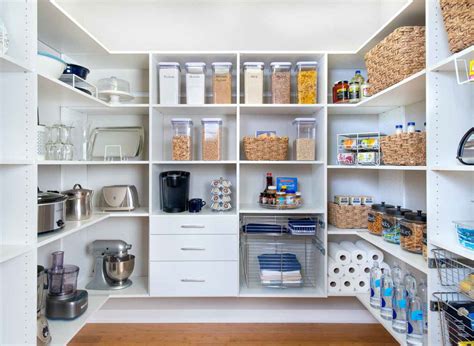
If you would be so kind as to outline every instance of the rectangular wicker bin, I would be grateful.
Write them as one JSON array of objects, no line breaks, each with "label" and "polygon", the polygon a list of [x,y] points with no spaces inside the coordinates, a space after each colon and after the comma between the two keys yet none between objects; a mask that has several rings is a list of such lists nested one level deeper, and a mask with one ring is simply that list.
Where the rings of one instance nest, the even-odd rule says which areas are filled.
[{"label": "rectangular wicker bin", "polygon": [[426,165],[426,132],[417,132],[413,133],[405,133],[398,135],[385,136],[381,138],[381,142],[382,160],[385,165],[418,166],[422,166]]},{"label": "rectangular wicker bin", "polygon": [[244,150],[246,159],[253,161],[282,161],[287,160],[288,152],[288,145],[289,141],[288,137],[270,137],[260,138],[245,136],[243,139]]},{"label": "rectangular wicker bin", "polygon": [[365,61],[372,94],[377,93],[401,81],[425,68],[425,27],[421,26],[407,26],[397,28],[369,51],[365,56]]},{"label": "rectangular wicker bin", "polygon": [[328,205],[328,222],[338,228],[343,229],[363,229],[367,228],[368,224],[368,211],[370,210],[370,206],[360,205],[340,205],[330,202]]},{"label": "rectangular wicker bin", "polygon": [[446,30],[447,32],[449,45],[451,53],[456,53],[474,44],[474,0],[440,0],[440,5]]}]

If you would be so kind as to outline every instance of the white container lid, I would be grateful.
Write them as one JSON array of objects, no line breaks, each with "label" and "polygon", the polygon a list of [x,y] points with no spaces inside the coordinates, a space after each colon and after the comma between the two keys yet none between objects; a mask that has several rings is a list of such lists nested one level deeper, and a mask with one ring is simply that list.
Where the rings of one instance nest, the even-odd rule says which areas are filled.
[{"label": "white container lid", "polygon": [[251,67],[264,68],[264,62],[246,62],[242,65],[245,67]]},{"label": "white container lid", "polygon": [[298,123],[316,123],[316,119],[314,118],[295,118],[293,122],[293,124]]},{"label": "white container lid", "polygon": [[180,71],[181,69],[180,64],[177,62],[161,62],[157,65],[161,68],[164,67],[175,67],[179,69]]},{"label": "white container lid", "polygon": [[291,62],[271,62],[270,66],[273,67],[291,67]]},{"label": "white container lid", "polygon": [[206,63],[202,62],[189,62],[185,64],[185,67],[188,72],[194,73],[198,73],[205,72],[206,68]]},{"label": "white container lid", "polygon": [[171,123],[187,123],[192,124],[193,122],[191,118],[172,118],[171,121]]},{"label": "white container lid", "polygon": [[300,61],[296,63],[296,66],[317,66],[318,64],[318,62],[316,61]]},{"label": "white container lid", "polygon": [[203,118],[201,121],[202,124],[207,123],[215,123],[222,124],[222,118]]},{"label": "white container lid", "polygon": [[230,62],[215,62],[211,64],[213,67],[222,66],[228,67],[232,67],[232,63]]}]

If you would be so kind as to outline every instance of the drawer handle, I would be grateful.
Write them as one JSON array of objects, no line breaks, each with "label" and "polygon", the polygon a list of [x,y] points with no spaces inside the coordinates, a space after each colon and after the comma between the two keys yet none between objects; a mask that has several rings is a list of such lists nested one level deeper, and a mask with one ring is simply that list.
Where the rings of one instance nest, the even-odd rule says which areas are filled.
[{"label": "drawer handle", "polygon": [[192,225],[181,225],[181,228],[188,229],[194,229],[192,228],[198,229],[202,229],[206,227],[203,225],[194,225],[190,224]]},{"label": "drawer handle", "polygon": [[202,283],[206,281],[207,280],[199,279],[181,279],[181,282],[188,283]]},{"label": "drawer handle", "polygon": [[189,247],[184,247],[180,249],[183,251],[205,251],[205,248]]}]

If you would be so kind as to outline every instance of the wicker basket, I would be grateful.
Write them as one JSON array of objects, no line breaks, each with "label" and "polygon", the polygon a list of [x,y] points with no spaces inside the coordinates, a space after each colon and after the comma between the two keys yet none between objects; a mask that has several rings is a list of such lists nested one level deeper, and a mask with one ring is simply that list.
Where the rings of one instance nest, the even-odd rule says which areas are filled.
[{"label": "wicker basket", "polygon": [[440,0],[440,5],[448,37],[449,45],[451,52],[454,53],[458,52],[474,44],[474,0]]},{"label": "wicker basket", "polygon": [[288,137],[266,137],[262,138],[248,137],[247,136],[243,138],[243,142],[245,154],[247,160],[258,161],[262,161],[266,160],[271,161],[282,161],[287,159],[288,149],[288,144],[289,140]]},{"label": "wicker basket", "polygon": [[386,136],[381,138],[381,147],[383,163],[387,165],[418,166],[422,166],[426,165],[426,132],[416,132],[414,133],[405,133],[398,135],[394,135]]},{"label": "wicker basket", "polygon": [[370,50],[365,56],[365,61],[372,94],[379,92],[399,82],[413,74],[425,68],[425,27],[419,26],[404,26],[396,29]]},{"label": "wicker basket", "polygon": [[368,224],[368,211],[370,210],[370,206],[360,205],[340,205],[330,202],[328,205],[328,222],[338,228],[344,229],[363,228],[367,228]]}]

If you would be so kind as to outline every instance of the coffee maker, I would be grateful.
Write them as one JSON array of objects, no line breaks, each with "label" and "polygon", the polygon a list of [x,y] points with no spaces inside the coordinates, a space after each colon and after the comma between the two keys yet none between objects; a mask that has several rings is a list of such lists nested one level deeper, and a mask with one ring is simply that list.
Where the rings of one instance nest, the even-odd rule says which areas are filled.
[{"label": "coffee maker", "polygon": [[132,285],[132,282],[129,278],[133,272],[135,260],[135,256],[127,253],[133,246],[121,240],[96,240],[90,245],[90,250],[93,254],[95,258],[94,273],[94,278],[85,288],[95,290],[116,290],[123,289]]},{"label": "coffee maker", "polygon": [[45,268],[39,265],[37,267],[37,345],[47,345],[51,342],[51,338],[48,321],[44,315],[45,299],[46,286],[47,282]]},{"label": "coffee maker", "polygon": [[161,208],[164,212],[171,213],[176,213],[183,212],[188,210],[189,189],[190,183],[190,173],[183,171],[168,171],[160,173],[159,177],[161,184],[160,198],[161,204]]},{"label": "coffee maker", "polygon": [[88,304],[88,293],[84,290],[77,290],[77,283],[79,267],[72,265],[64,265],[64,251],[57,251],[52,253],[53,262],[51,268],[47,270],[48,282],[48,294],[46,298],[46,317],[49,319],[55,319],[72,320],[82,315],[87,310]]}]

